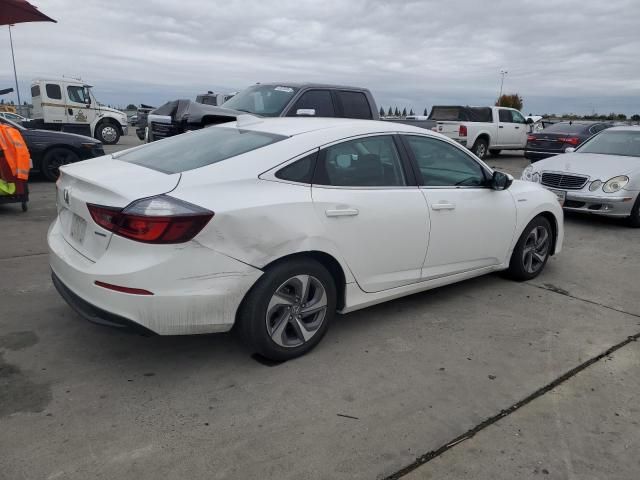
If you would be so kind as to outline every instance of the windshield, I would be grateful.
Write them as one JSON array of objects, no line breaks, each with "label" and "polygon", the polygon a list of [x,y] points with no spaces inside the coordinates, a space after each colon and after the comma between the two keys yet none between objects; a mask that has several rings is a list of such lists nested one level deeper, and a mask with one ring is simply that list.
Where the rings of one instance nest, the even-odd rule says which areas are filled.
[{"label": "windshield", "polygon": [[295,94],[298,89],[293,87],[273,85],[255,85],[244,90],[224,103],[222,107],[231,109],[268,117],[275,117],[279,115]]},{"label": "windshield", "polygon": [[635,131],[623,130],[615,131],[607,130],[595,136],[577,150],[581,153],[588,153],[640,157],[640,130]]},{"label": "windshield", "polygon": [[1,116],[0,117],[0,122],[13,127],[20,130],[25,130],[25,127],[21,126],[16,123]]}]

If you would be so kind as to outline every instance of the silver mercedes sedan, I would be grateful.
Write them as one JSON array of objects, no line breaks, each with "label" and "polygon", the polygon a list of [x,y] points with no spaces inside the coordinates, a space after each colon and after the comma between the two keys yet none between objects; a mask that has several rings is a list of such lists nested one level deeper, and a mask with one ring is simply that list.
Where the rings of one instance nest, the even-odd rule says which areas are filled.
[{"label": "silver mercedes sedan", "polygon": [[565,210],[627,218],[631,226],[640,228],[640,126],[622,126],[605,130],[592,137],[576,149],[568,148],[564,154],[545,159],[529,166],[524,170],[521,179],[538,183],[556,193]]}]

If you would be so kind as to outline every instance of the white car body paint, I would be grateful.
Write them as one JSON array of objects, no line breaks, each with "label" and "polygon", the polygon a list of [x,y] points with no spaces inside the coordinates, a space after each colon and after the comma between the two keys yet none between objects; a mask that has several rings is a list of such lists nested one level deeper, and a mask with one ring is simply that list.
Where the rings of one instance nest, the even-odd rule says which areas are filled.
[{"label": "white car body paint", "polygon": [[[245,129],[288,135],[287,139],[214,164],[170,175],[124,161],[127,151],[63,167],[57,186],[59,216],[48,231],[51,270],[73,294],[94,307],[132,321],[158,334],[184,334],[226,331],[232,327],[241,301],[269,264],[292,254],[318,252],[336,259],[345,276],[344,313],[405,295],[507,268],[511,252],[524,228],[537,215],[544,212],[556,218],[557,238],[554,251],[559,253],[563,239],[562,211],[554,195],[536,184],[516,180],[508,191],[497,191],[486,188],[434,189],[415,186],[396,188],[337,188],[284,181],[274,177],[277,170],[329,144],[363,135],[406,133],[440,138],[475,158],[451,140],[419,128],[394,123],[340,119],[277,118],[246,125]],[[93,222],[85,204],[91,203],[122,208],[137,199],[168,193],[172,197],[216,212],[214,217],[194,239],[183,244],[161,245],[140,243],[108,232]],[[155,295],[144,296],[118,292],[97,286],[94,281],[149,290]],[[70,223],[76,214],[87,222],[86,236],[79,242],[70,235]],[[327,217],[327,211],[356,209],[359,214]],[[432,206],[442,200],[455,204],[455,210],[434,210]],[[235,122],[211,128],[235,128]],[[207,129],[183,135],[206,135]]]}]

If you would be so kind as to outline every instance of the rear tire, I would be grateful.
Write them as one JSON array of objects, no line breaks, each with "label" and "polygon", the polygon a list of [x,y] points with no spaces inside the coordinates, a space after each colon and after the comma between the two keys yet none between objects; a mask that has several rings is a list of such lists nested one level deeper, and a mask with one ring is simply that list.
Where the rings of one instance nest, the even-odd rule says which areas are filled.
[{"label": "rear tire", "polygon": [[96,138],[106,145],[112,145],[117,144],[120,138],[120,130],[118,126],[112,121],[105,120],[100,123],[97,128],[96,133]]},{"label": "rear tire", "polygon": [[275,361],[285,361],[302,355],[313,349],[322,339],[335,315],[336,305],[336,286],[333,278],[326,268],[314,260],[301,258],[279,263],[269,268],[251,289],[245,298],[239,310],[237,319],[239,331],[247,345],[253,352]]},{"label": "rear tire", "polygon": [[490,149],[489,151],[491,155],[496,156],[500,155],[501,151],[500,149]]},{"label": "rear tire", "polygon": [[632,209],[630,217],[628,219],[628,223],[630,227],[636,228],[640,228],[640,194],[639,194]]},{"label": "rear tire", "polygon": [[64,147],[54,147],[46,152],[41,161],[40,168],[42,174],[47,181],[56,181],[59,176],[59,169],[61,166],[79,161],[80,157],[72,150]]},{"label": "rear tire", "polygon": [[553,243],[553,232],[549,222],[545,217],[538,216],[531,221],[525,228],[518,241],[513,251],[507,272],[508,276],[517,281],[523,281],[530,280],[536,277],[541,273],[545,266],[549,257]]},{"label": "rear tire", "polygon": [[487,157],[488,149],[488,142],[483,138],[478,138],[475,142],[472,148],[472,152],[479,158],[483,160]]}]

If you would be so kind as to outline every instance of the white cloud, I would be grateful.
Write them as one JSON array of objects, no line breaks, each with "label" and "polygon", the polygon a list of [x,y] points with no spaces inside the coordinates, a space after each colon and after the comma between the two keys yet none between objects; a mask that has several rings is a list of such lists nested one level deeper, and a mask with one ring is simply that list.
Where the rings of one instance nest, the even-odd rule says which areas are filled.
[{"label": "white cloud", "polygon": [[[371,88],[381,105],[413,106],[417,111],[436,103],[488,103],[496,97],[500,68],[509,70],[504,90],[518,92],[525,98],[525,110],[544,111],[640,111],[640,67],[634,57],[640,49],[637,21],[640,16],[640,2],[633,0],[567,0],[417,1],[351,0],[295,1],[183,0],[179,2],[111,0],[107,3],[94,0],[33,0],[42,11],[58,20],[58,24],[37,23],[17,25],[13,31],[17,63],[24,96],[28,97],[27,86],[32,77],[78,75],[96,86],[96,96],[107,103],[160,103],[171,98],[192,97],[204,90],[220,88],[234,90],[258,81],[318,81],[359,85]],[[0,49],[0,86],[12,86],[10,51],[7,47]]]}]

